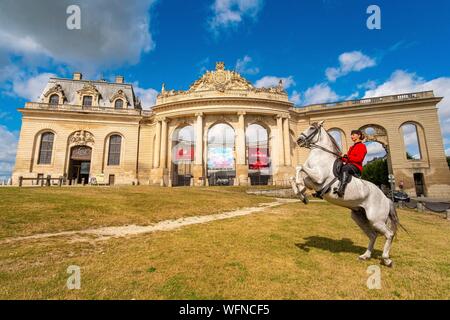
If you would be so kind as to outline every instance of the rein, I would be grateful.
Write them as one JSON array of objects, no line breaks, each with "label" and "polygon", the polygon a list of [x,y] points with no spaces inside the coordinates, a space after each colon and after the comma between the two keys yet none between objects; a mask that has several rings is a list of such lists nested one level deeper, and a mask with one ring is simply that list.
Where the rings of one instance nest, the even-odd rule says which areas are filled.
[{"label": "rein", "polygon": [[[299,147],[304,147],[308,149],[319,149],[328,153],[332,154],[340,159],[341,155],[339,153],[332,151],[317,144],[320,139],[321,131],[321,127],[319,126],[315,126],[315,130],[307,136],[304,134],[302,132],[300,136],[304,137],[304,140],[301,146]],[[327,132],[327,135],[330,137],[333,144],[336,148],[336,149],[340,149],[339,148],[333,137]],[[317,134],[317,138],[315,142],[312,142],[312,140]]]}]

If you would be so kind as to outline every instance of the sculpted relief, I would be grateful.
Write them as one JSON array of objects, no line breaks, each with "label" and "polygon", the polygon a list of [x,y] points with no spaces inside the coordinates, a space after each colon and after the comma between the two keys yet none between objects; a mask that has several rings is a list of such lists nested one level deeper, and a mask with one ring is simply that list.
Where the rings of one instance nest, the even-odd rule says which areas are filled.
[{"label": "sculpted relief", "polygon": [[209,91],[217,91],[222,92],[234,90],[257,92],[263,92],[286,95],[287,94],[283,87],[282,81],[275,87],[269,88],[256,88],[247,80],[238,73],[236,71],[226,70],[223,62],[216,62],[216,70],[212,71],[208,71],[200,78],[193,83],[187,91],[177,90],[179,91],[171,90],[166,90],[164,83],[159,96],[166,97],[177,95],[184,95],[196,92]]},{"label": "sculpted relief", "polygon": [[83,146],[86,145],[94,144],[94,139],[93,135],[89,132],[84,130],[80,130],[75,132],[70,136],[69,141],[70,144],[79,145]]}]

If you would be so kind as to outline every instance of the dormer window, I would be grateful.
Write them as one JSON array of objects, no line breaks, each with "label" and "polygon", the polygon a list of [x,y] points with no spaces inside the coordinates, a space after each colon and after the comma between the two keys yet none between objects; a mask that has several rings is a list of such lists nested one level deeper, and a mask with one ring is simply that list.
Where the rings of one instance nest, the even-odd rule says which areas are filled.
[{"label": "dormer window", "polygon": [[77,102],[78,106],[80,104],[84,107],[98,107],[101,96],[99,91],[97,89],[93,83],[89,82],[84,84],[83,88],[77,91],[78,97]]},{"label": "dormer window", "polygon": [[49,99],[49,104],[53,106],[60,104],[59,103],[59,95],[57,94],[52,94]]},{"label": "dormer window", "polygon": [[88,107],[92,106],[92,102],[93,98],[92,96],[83,96],[82,103],[82,104],[84,107]]},{"label": "dormer window", "polygon": [[123,100],[121,99],[117,99],[116,101],[115,99],[114,108],[117,109],[122,109],[123,107]]},{"label": "dormer window", "polygon": [[63,104],[66,100],[66,98],[63,90],[60,84],[55,84],[55,85],[46,91],[41,102],[46,103],[52,106],[57,106],[55,105]]},{"label": "dormer window", "polygon": [[119,89],[110,99],[111,107],[115,107],[113,108],[118,109],[128,108],[129,104],[130,105],[128,97],[122,89]]}]

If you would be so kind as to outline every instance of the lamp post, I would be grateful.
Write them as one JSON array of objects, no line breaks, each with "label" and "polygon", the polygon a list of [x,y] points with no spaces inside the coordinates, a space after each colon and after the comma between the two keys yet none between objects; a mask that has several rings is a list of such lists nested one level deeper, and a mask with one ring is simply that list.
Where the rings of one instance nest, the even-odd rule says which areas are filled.
[{"label": "lamp post", "polygon": [[394,202],[394,198],[395,184],[395,178],[393,174],[389,174],[388,176],[388,180],[390,184],[391,192],[391,198],[392,202]]}]

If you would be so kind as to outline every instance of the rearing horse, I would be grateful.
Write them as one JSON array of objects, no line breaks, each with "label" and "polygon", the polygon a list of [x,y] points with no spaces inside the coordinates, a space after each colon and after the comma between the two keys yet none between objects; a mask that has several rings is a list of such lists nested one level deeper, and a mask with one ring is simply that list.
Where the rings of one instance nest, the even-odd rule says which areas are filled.
[{"label": "rearing horse", "polygon": [[305,194],[306,189],[312,189],[321,194],[325,200],[337,205],[351,209],[351,217],[369,238],[368,249],[359,258],[366,261],[371,258],[377,236],[380,234],[385,236],[386,240],[381,260],[382,264],[391,267],[393,263],[389,256],[390,249],[399,224],[399,220],[393,203],[374,183],[353,177],[347,187],[344,195],[341,199],[331,191],[338,183],[333,171],[334,162],[340,156],[338,147],[333,137],[325,130],[322,121],[313,124],[301,134],[297,142],[299,146],[311,149],[308,157],[303,166],[297,166],[296,177],[291,178],[292,189],[306,205],[308,201]]}]

